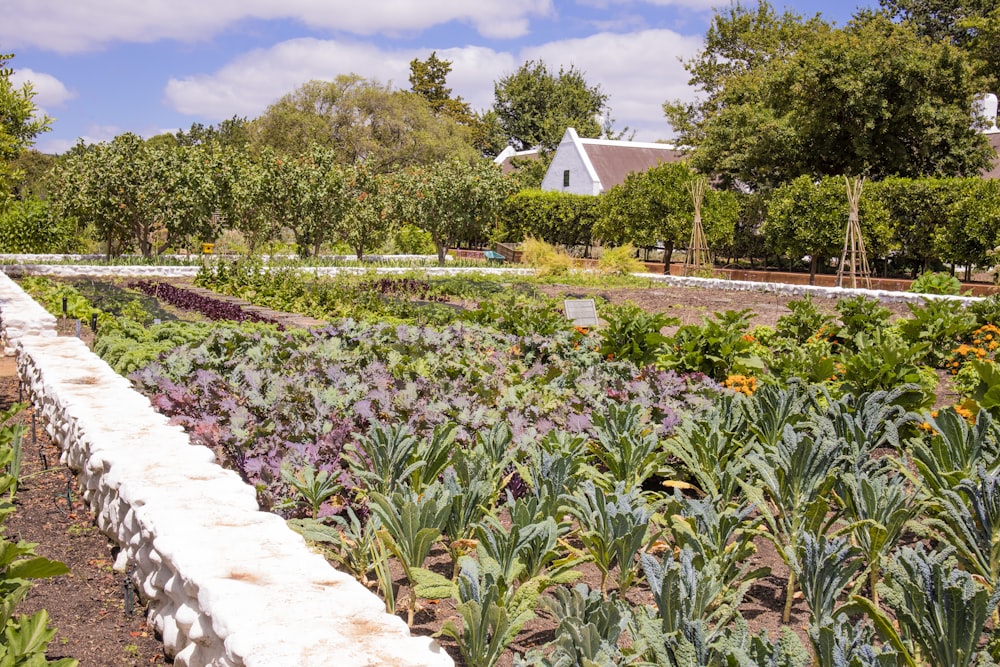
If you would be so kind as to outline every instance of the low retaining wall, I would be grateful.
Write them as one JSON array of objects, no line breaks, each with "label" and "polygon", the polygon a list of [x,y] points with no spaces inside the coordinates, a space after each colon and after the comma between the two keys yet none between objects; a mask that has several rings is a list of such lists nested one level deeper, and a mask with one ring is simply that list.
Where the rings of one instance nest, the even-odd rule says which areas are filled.
[{"label": "low retaining wall", "polygon": [[[150,621],[162,635],[166,653],[184,667],[302,667],[338,665],[451,666],[453,662],[431,638],[411,637],[403,620],[386,613],[383,602],[349,575],[337,571],[276,516],[258,510],[254,491],[234,473],[217,466],[212,450],[192,444],[181,428],[172,425],[77,338],[56,337],[46,318],[31,306],[35,303],[7,277],[0,275],[0,330],[7,345],[15,348],[20,379],[53,441],[62,449],[64,462],[77,471],[85,499],[96,512],[98,527],[121,547],[115,568],[127,572],[148,605]],[[33,326],[24,324],[32,313],[39,317]]]}]

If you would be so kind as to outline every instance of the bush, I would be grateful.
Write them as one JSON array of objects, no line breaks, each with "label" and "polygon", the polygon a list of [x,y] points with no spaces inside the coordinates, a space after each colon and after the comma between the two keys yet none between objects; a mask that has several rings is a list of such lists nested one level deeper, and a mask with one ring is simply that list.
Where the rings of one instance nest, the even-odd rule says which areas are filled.
[{"label": "bush", "polygon": [[959,295],[961,292],[961,284],[958,279],[945,272],[925,272],[918,277],[912,284],[909,291],[915,293],[947,295]]},{"label": "bush", "polygon": [[604,273],[616,275],[624,275],[641,272],[645,271],[645,265],[634,257],[635,249],[630,242],[625,245],[605,250],[598,261],[598,269]]},{"label": "bush", "polygon": [[529,237],[521,244],[522,262],[535,269],[538,276],[561,275],[568,273],[573,267],[573,259],[563,251],[544,241]]},{"label": "bush", "polygon": [[36,199],[27,199],[22,201],[15,201],[0,213],[0,252],[9,253],[59,253],[78,250],[71,225],[63,221],[58,221],[53,218],[46,203]]}]

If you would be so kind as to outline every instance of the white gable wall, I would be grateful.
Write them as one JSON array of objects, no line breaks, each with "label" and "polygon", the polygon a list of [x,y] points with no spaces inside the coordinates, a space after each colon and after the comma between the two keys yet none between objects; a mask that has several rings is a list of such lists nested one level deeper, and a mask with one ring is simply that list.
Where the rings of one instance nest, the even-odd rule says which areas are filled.
[{"label": "white gable wall", "polygon": [[[555,152],[553,159],[542,182],[541,189],[545,191],[564,192],[586,195],[596,195],[601,193],[603,188],[574,128],[568,128]],[[564,173],[569,170],[569,185],[564,187]]]}]

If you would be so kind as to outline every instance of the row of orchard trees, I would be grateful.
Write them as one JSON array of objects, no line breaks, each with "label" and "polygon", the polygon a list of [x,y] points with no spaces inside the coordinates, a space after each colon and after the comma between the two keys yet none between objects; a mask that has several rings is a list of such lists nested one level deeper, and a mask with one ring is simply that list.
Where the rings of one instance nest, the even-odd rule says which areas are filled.
[{"label": "row of orchard trees", "polygon": [[445,160],[389,172],[378,171],[365,161],[344,162],[332,148],[314,144],[298,155],[280,154],[265,146],[255,151],[227,148],[213,143],[174,146],[152,142],[124,133],[113,140],[76,151],[56,167],[49,197],[55,218],[74,220],[79,228],[89,227],[110,255],[138,251],[145,257],[214,240],[227,228],[241,233],[250,252],[261,252],[285,230],[291,231],[300,255],[317,254],[326,244],[345,243],[358,257],[383,245],[398,224],[405,222],[428,233],[442,262],[446,247],[466,238],[483,238],[495,222],[501,201],[512,192],[512,185],[488,159]]},{"label": "row of orchard trees", "polygon": [[[341,243],[358,255],[378,249],[404,223],[425,231],[442,259],[446,248],[463,242],[520,241],[528,235],[561,245],[585,247],[595,243],[652,247],[663,243],[667,263],[674,247],[683,247],[690,237],[694,206],[688,187],[697,174],[685,163],[665,164],[630,177],[598,198],[521,189],[488,160],[469,158],[438,161],[380,173],[363,161],[344,162],[332,147],[313,145],[300,154],[278,153],[266,146],[251,150],[212,143],[173,146],[123,134],[111,141],[74,151],[57,165],[48,199],[55,218],[88,228],[110,253],[139,252],[147,256],[213,241],[227,228],[241,233],[250,252],[261,252],[286,229],[293,237],[300,254],[309,255]],[[938,262],[985,265],[1000,242],[1000,182],[973,178],[921,179],[892,178],[866,183],[860,204],[860,219],[867,246],[872,257],[891,258],[918,271]],[[719,255],[767,259],[811,257],[813,271],[827,258],[840,256],[848,210],[844,179],[799,177],[764,194],[744,194],[726,190],[709,190],[702,209],[708,245]]]},{"label": "row of orchard trees", "polygon": [[[1000,243],[1000,181],[975,178],[892,178],[865,183],[860,203],[860,222],[870,257],[884,260],[893,257],[897,267],[906,266],[915,272],[942,263],[983,266],[992,263],[992,252]],[[629,175],[626,181],[598,197],[525,190],[507,200],[496,236],[502,240],[519,240],[529,235],[559,244],[585,246],[598,242],[619,245],[626,243],[648,248],[662,244],[665,250],[664,262],[669,263],[673,248],[686,246],[690,238],[695,207],[688,186],[697,176],[685,163],[659,165],[647,172]],[[726,190],[708,190],[702,209],[703,224],[709,246],[719,256],[768,260],[810,258],[811,271],[841,253],[849,210],[844,177],[814,179],[804,175],[765,193],[747,194]]]}]

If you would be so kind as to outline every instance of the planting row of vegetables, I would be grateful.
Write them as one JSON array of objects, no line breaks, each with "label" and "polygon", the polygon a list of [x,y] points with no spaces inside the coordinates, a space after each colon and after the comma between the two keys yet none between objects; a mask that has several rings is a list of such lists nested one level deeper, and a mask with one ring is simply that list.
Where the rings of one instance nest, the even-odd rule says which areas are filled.
[{"label": "planting row of vegetables", "polygon": [[[986,665],[1000,657],[994,635],[1000,574],[1000,430],[993,419],[997,302],[985,300],[972,309],[929,301],[895,323],[878,303],[856,298],[839,302],[835,319],[807,300],[795,302],[774,327],[752,327],[749,312],[729,311],[665,334],[672,321],[628,306],[601,306],[607,326],[592,334],[556,324],[547,334],[511,333],[552,306],[520,295],[529,308],[504,312],[506,332],[464,321],[441,327],[338,320],[322,330],[280,332],[266,325],[236,325],[193,331],[184,345],[133,359],[135,384],[200,440],[212,446],[257,488],[262,504],[274,509],[410,620],[426,599],[456,597],[458,616],[442,627],[469,665],[493,665],[533,617],[546,614],[555,626],[553,641],[513,657],[517,664],[807,665]],[[751,631],[740,609],[748,590],[770,573],[754,560],[762,540],[770,540],[787,566],[785,621],[795,609],[808,615],[808,648],[787,626],[778,638]],[[118,368],[133,339],[143,344],[173,326],[180,344],[188,324],[103,327],[97,345]],[[960,405],[931,412],[938,367],[953,371]],[[594,589],[573,583],[587,572],[597,572]],[[401,568],[406,586],[395,587],[390,564]],[[302,295],[328,287],[305,282]]]}]

